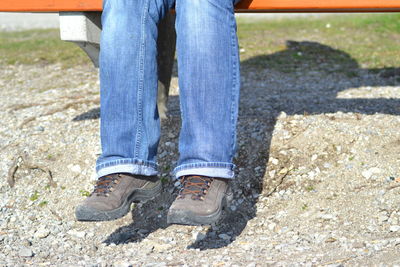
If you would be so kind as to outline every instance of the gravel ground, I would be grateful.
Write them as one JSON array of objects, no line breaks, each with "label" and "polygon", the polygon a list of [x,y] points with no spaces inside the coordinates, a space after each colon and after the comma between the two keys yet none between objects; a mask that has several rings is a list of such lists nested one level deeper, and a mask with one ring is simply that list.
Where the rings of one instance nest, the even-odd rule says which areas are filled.
[{"label": "gravel ground", "polygon": [[177,77],[173,78],[173,88],[170,95],[168,117],[162,124],[163,133],[159,151],[161,177],[165,180],[163,193],[155,199],[145,204],[136,206],[128,216],[112,222],[88,223],[77,222],[74,217],[74,208],[92,189],[95,159],[99,154],[99,102],[97,72],[94,68],[81,66],[65,70],[58,65],[10,66],[0,69],[0,158],[0,266],[46,265],[69,266],[277,266],[295,265],[318,266],[367,265],[400,266],[398,254],[400,243],[400,110],[398,69],[386,69],[370,71],[359,66],[351,76],[339,72],[309,71],[283,73],[273,69],[258,69],[244,62],[242,72],[242,90],[238,130],[237,179],[232,184],[236,198],[219,223],[210,227],[170,226],[166,224],[166,212],[176,193],[169,174],[177,160],[177,143],[180,120],[179,113]]}]

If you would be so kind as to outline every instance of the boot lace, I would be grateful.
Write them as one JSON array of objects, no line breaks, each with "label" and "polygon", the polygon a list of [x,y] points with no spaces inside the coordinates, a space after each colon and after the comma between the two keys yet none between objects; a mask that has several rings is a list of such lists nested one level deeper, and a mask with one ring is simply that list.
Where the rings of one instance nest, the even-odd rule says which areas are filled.
[{"label": "boot lace", "polygon": [[187,195],[191,195],[192,200],[204,200],[205,195],[207,194],[208,190],[211,185],[213,178],[201,176],[193,175],[189,175],[191,176],[183,176],[179,178],[180,182],[182,186],[179,192],[178,198],[183,198]]},{"label": "boot lace", "polygon": [[111,175],[106,175],[99,178],[98,179],[95,186],[94,190],[91,195],[95,194],[98,196],[108,196],[110,192],[114,190],[115,185],[119,184],[122,176],[119,174],[109,174]]}]

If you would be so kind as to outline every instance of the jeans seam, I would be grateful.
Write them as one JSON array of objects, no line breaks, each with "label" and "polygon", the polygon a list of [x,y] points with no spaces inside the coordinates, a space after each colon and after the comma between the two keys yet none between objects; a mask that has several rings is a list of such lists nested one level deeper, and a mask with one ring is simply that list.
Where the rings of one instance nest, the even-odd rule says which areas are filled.
[{"label": "jeans seam", "polygon": [[181,165],[176,167],[173,172],[175,173],[179,171],[184,170],[195,168],[215,168],[226,169],[232,171],[235,169],[235,165],[232,163],[214,162],[210,162],[206,163],[192,163]]},{"label": "jeans seam", "polygon": [[147,13],[149,1],[145,0],[142,11],[141,24],[141,43],[139,55],[138,85],[137,98],[137,126],[136,137],[135,152],[134,156],[139,158],[140,152],[140,145],[142,140],[143,116],[143,98],[144,76],[144,62],[146,50],[145,35],[145,28],[147,17]]},{"label": "jeans seam", "polygon": [[[236,91],[235,91],[237,84],[237,76],[236,69],[235,56],[236,58],[235,51],[236,47],[235,42],[235,19],[231,20],[231,38],[232,60],[233,74],[232,84],[232,88],[231,93],[232,91],[231,108],[231,123],[232,127],[231,131],[232,133],[231,138],[232,142],[231,147],[231,151],[230,160],[233,161],[233,159],[235,152],[235,146],[236,138],[235,134],[236,124],[235,106],[236,102]],[[231,14],[227,15],[231,17]]]}]

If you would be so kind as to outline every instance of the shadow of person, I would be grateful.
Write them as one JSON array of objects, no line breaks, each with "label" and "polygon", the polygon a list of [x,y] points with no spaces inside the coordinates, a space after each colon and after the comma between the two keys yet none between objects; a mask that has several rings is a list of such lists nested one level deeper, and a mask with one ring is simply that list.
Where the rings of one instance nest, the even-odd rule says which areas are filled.
[{"label": "shadow of person", "polygon": [[[242,83],[238,127],[238,150],[235,162],[238,167],[236,178],[232,183],[234,194],[234,200],[226,210],[225,215],[219,223],[209,228],[207,232],[187,247],[204,250],[227,246],[241,234],[250,220],[257,215],[256,204],[260,195],[267,197],[285,185],[285,175],[270,176],[266,171],[269,158],[272,135],[278,115],[284,112],[289,115],[320,114],[342,112],[369,114],[380,113],[394,115],[400,115],[400,100],[396,98],[379,97],[375,98],[355,97],[351,94],[345,94],[348,89],[364,87],[360,90],[376,90],[373,86],[392,86],[400,84],[400,68],[382,68],[370,69],[362,68],[355,59],[345,52],[317,42],[298,42],[288,40],[286,49],[272,54],[256,56],[241,62]],[[163,195],[149,203],[133,211],[133,223],[117,230],[107,238],[106,243],[115,243],[138,242],[155,230],[166,227],[166,213],[177,192],[172,194],[173,185],[169,182]],[[169,116],[163,126],[178,129],[180,124],[179,101],[177,95],[169,98]],[[78,116],[74,120],[98,118],[98,110],[94,109]],[[155,211],[156,203],[164,203],[162,209]],[[290,162],[289,158],[282,162],[283,165]],[[165,164],[162,160],[159,165]],[[177,137],[172,141],[177,142]]]},{"label": "shadow of person", "polygon": [[[242,62],[242,75],[244,79],[242,90],[243,101],[246,105],[241,105],[242,111],[241,116],[275,116],[281,112],[291,115],[307,113],[311,114],[332,113],[340,111],[345,112],[355,112],[365,114],[372,114],[379,113],[396,115],[400,113],[398,99],[388,98],[368,98],[338,97],[338,93],[352,88],[382,86],[393,86],[400,83],[400,68],[365,69],[360,67],[357,61],[345,52],[316,42],[302,41],[304,42],[287,41],[285,50],[268,55],[257,56]],[[252,96],[250,101],[246,101],[246,95]]]},{"label": "shadow of person", "polygon": [[166,220],[168,209],[174,199],[172,194],[165,190],[163,192],[151,200],[145,203],[138,203],[132,211],[132,216],[133,222],[116,230],[103,241],[105,244],[109,245],[113,243],[117,245],[120,244],[124,244],[132,242],[140,242],[151,233],[159,229],[165,229],[168,225]]}]

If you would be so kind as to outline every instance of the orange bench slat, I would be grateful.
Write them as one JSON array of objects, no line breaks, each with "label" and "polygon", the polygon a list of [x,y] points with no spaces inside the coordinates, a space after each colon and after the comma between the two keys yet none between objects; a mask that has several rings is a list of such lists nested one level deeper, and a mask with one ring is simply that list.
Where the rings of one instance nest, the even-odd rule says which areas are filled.
[{"label": "orange bench slat", "polygon": [[[338,11],[342,10],[357,11],[400,11],[400,0],[242,0],[236,7],[236,11],[261,11],[323,11]],[[0,0],[0,11],[31,12],[46,12],[69,11],[100,11],[102,7],[102,0]]]}]

